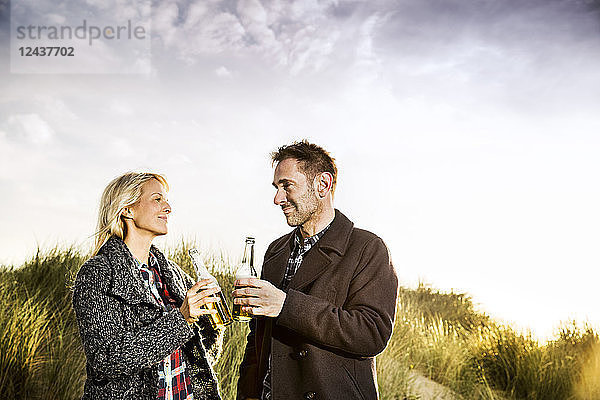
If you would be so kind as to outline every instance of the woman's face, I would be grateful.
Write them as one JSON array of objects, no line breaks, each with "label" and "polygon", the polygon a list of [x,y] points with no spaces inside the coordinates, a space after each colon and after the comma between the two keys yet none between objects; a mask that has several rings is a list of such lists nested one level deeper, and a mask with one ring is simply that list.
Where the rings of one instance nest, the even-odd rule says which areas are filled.
[{"label": "woman's face", "polygon": [[142,184],[142,193],[140,199],[134,205],[127,207],[123,214],[125,218],[131,222],[127,224],[128,228],[128,234],[135,234],[152,237],[163,235],[168,232],[168,216],[171,212],[171,208],[168,202],[166,191],[162,184],[156,179],[152,179]]}]

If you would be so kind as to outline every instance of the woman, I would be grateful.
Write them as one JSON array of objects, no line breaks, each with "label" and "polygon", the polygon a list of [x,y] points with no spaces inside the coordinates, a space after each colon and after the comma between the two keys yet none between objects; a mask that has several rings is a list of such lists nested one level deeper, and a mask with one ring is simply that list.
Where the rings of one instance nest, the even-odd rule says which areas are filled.
[{"label": "woman", "polygon": [[212,312],[202,306],[208,303],[218,301],[218,296],[212,296],[219,288],[201,289],[211,281],[203,279],[196,283],[175,264],[167,259],[152,243],[155,237],[166,234],[171,208],[167,200],[168,185],[164,177],[158,174],[129,172],[115,179],[103,191],[99,210],[96,245],[92,258],[84,263],[77,275],[73,296],[73,304],[87,361],[86,367],[87,377],[85,384],[83,399],[146,399],[207,400],[220,399],[217,382],[211,366],[219,355],[223,331],[213,329],[207,315]]}]

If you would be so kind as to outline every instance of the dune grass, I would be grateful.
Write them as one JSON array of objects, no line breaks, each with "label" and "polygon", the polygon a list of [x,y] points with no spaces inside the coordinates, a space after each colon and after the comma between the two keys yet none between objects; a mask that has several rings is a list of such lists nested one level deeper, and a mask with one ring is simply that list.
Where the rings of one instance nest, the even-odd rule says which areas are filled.
[{"label": "dune grass", "polygon": [[[450,388],[458,399],[600,400],[600,341],[593,329],[573,323],[564,325],[550,342],[540,343],[529,335],[518,332],[475,310],[470,298],[466,294],[446,293],[421,285],[416,289],[401,288],[393,336],[387,348],[377,359],[378,386],[381,400],[415,400],[420,398],[411,385],[416,372]],[[73,248],[62,249],[57,247],[34,255],[29,261],[18,267],[0,267],[0,398],[57,399],[75,399],[81,397],[85,375],[85,362],[72,309],[70,288],[77,270],[87,256]],[[248,329],[247,324],[234,323],[227,329],[222,354],[215,367],[224,399],[234,399],[238,365],[243,354]],[[222,255],[206,256],[207,263],[228,297],[233,287],[232,262]],[[168,256],[194,277],[187,253],[192,244],[182,242],[177,248],[167,251]]]},{"label": "dune grass", "polygon": [[417,290],[401,289],[400,303],[404,308],[400,314],[410,326],[409,332],[412,336],[411,357],[412,365],[426,376],[450,388],[461,398],[470,399],[586,400],[600,399],[593,394],[598,392],[598,374],[594,382],[593,374],[600,371],[598,348],[600,341],[596,332],[587,326],[579,327],[575,322],[561,326],[556,338],[545,343],[540,343],[530,335],[517,332],[510,327],[494,321],[488,316],[475,312],[471,301],[465,294],[443,293],[421,285]]},{"label": "dune grass", "polygon": [[71,297],[69,288],[75,272],[85,259],[77,250],[56,248],[42,254],[38,252],[30,261],[18,268],[3,267],[0,271],[0,398],[73,399],[81,397],[85,375],[85,358],[81,349],[75,318],[71,308]]}]

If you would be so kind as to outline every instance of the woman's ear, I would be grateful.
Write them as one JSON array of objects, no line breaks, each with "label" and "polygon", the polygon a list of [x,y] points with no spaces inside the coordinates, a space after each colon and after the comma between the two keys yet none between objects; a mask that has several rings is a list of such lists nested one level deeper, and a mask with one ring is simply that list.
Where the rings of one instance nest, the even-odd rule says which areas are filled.
[{"label": "woman's ear", "polygon": [[130,208],[127,207],[122,211],[121,216],[124,219],[133,219],[133,215]]}]

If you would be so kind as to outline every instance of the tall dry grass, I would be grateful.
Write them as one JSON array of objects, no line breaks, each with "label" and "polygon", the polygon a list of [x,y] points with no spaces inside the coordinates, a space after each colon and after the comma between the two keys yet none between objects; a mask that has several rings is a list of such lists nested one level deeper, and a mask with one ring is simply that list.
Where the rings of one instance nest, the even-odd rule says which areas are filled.
[{"label": "tall dry grass", "polygon": [[85,360],[79,341],[75,318],[71,309],[71,299],[69,287],[75,272],[85,259],[73,248],[63,249],[55,248],[45,253],[38,252],[34,257],[19,268],[2,267],[0,274],[0,398],[67,399],[75,399],[81,397],[85,373],[84,368]]},{"label": "tall dry grass", "polygon": [[529,334],[517,332],[509,326],[494,321],[487,316],[475,311],[469,296],[451,293],[442,293],[422,285],[415,290],[402,289],[400,298],[404,318],[408,319],[414,336],[411,340],[413,344],[411,349],[413,365],[426,376],[450,388],[459,396],[466,399],[576,400],[582,398],[595,390],[592,377],[595,372],[599,337],[590,327],[579,327],[575,323],[565,324],[559,330],[555,339],[541,344]]},{"label": "tall dry grass", "polygon": [[[422,285],[415,289],[401,288],[393,336],[386,350],[377,357],[378,388],[382,400],[420,399],[412,384],[416,374],[421,374],[451,389],[457,399],[600,400],[600,339],[590,327],[566,324],[557,333],[556,338],[546,343],[539,343],[529,335],[517,332],[476,311],[470,298],[466,294],[446,293]],[[77,270],[87,256],[72,248],[62,249],[57,248],[35,254],[28,262],[16,268],[0,266],[0,398],[55,399],[75,399],[81,396],[85,374],[85,359],[79,340],[75,318],[71,306],[70,285]],[[227,329],[222,354],[216,365],[223,399],[234,399],[238,365],[241,359],[248,330],[247,324],[234,323]],[[232,263],[225,255],[207,255],[206,261],[229,298],[233,285]],[[187,252],[192,244],[184,242],[168,252],[168,256],[193,276]]]},{"label": "tall dry grass", "polygon": [[581,371],[578,378],[575,380],[573,388],[574,394],[574,398],[577,400],[593,400],[600,399],[600,344],[596,343],[590,350],[588,357],[584,360]]}]

